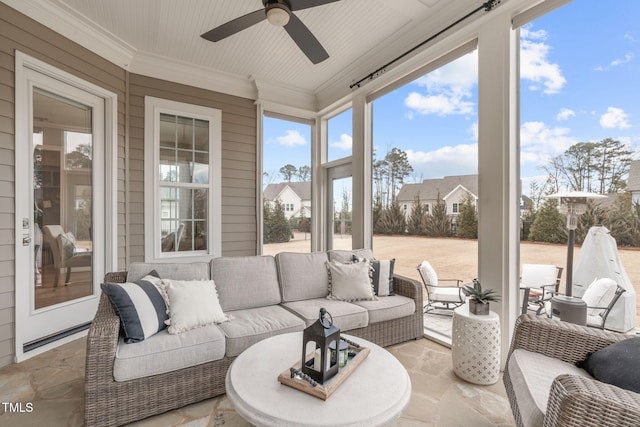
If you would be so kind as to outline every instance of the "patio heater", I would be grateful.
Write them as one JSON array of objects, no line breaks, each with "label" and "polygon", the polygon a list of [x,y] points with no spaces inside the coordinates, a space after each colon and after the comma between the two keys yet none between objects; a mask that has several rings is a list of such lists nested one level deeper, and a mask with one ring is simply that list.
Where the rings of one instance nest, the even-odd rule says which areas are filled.
[{"label": "patio heater", "polygon": [[567,216],[568,241],[567,246],[566,276],[565,289],[565,295],[558,295],[552,298],[551,305],[552,316],[571,323],[586,325],[586,314],[587,308],[586,304],[582,299],[572,297],[573,267],[573,254],[575,239],[575,233],[580,215],[586,212],[588,199],[603,198],[604,196],[592,193],[582,192],[565,192],[545,196],[548,198],[559,199],[560,202],[559,211]]}]

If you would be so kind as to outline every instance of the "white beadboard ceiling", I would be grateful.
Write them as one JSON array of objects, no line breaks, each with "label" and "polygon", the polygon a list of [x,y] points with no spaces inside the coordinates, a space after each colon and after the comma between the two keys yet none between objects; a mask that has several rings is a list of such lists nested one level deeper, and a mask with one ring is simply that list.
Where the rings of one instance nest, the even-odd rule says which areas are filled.
[{"label": "white beadboard ceiling", "polygon": [[[329,53],[330,58],[316,65],[312,64],[290,38],[284,29],[273,26],[265,21],[216,43],[201,39],[201,34],[232,19],[263,8],[262,0],[50,0],[43,2],[32,0],[1,0],[104,56],[105,49],[94,48],[97,39],[130,60],[107,58],[134,71],[153,75],[154,61],[169,63],[176,74],[183,68],[185,77],[196,70],[201,78],[251,83],[255,89],[261,80],[268,85],[314,96],[336,82],[356,81],[482,4],[483,0],[342,0],[321,6],[295,12]],[[90,42],[81,30],[95,32]],[[227,93],[234,92],[231,84]],[[69,28],[69,22],[76,24]]]}]

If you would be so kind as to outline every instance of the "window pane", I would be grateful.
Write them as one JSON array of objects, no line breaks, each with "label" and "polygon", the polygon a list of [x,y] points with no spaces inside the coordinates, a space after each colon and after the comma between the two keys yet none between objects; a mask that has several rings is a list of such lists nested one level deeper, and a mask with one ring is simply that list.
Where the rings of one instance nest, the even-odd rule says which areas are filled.
[{"label": "window pane", "polygon": [[311,125],[290,121],[264,117],[263,136],[264,143],[263,158],[263,254],[275,254],[282,251],[299,252],[309,252],[311,248],[311,174],[310,170],[311,160]]},{"label": "window pane", "polygon": [[177,154],[177,181],[183,183],[191,183],[192,181],[193,172],[192,168],[193,162],[193,152],[191,151],[178,150],[176,154]]},{"label": "window pane", "polygon": [[352,109],[349,109],[329,119],[327,128],[328,136],[328,153],[327,160],[331,161],[347,157],[352,155]]},{"label": "window pane", "polygon": [[164,114],[160,114],[160,147],[175,148],[176,134],[176,116]]},{"label": "window pane", "polygon": [[160,180],[168,182],[177,182],[177,171],[175,158],[175,154],[176,154],[174,150],[160,149],[160,163],[159,168]]},{"label": "window pane", "polygon": [[194,119],[183,117],[177,117],[176,134],[177,147],[180,149],[193,150],[193,141],[194,133],[193,129],[194,125]]},{"label": "window pane", "polygon": [[209,153],[209,122],[205,120],[195,120],[194,137],[194,149],[200,151]]},{"label": "window pane", "polygon": [[162,239],[162,252],[207,250],[208,210],[208,189],[191,189],[162,187],[161,191],[162,203],[161,221]]},{"label": "window pane", "polygon": [[209,182],[209,157],[208,153],[200,152],[194,152],[194,159],[193,182],[198,183],[205,184]]}]

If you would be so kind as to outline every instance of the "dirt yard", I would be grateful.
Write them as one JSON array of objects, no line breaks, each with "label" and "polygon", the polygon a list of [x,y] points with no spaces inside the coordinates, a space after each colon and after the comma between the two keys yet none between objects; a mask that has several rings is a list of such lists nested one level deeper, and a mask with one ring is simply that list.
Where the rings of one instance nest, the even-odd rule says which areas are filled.
[{"label": "dirt yard", "polygon": [[[374,236],[373,245],[376,258],[381,259],[396,258],[395,273],[420,280],[416,267],[422,260],[428,260],[437,272],[439,278],[458,278],[469,283],[477,274],[477,241],[452,238],[431,238],[412,236]],[[521,263],[566,265],[567,247],[563,245],[523,242],[520,248]],[[619,254],[623,265],[636,291],[637,305],[637,313],[640,314],[640,249],[619,249]],[[287,243],[265,245],[264,254],[275,254],[282,251],[297,252],[309,252],[311,242],[302,234],[296,234],[294,239]],[[334,247],[338,249],[351,249],[351,236],[335,236]],[[580,249],[576,246],[573,259],[578,256]],[[636,325],[640,328],[640,316],[636,315]]]}]

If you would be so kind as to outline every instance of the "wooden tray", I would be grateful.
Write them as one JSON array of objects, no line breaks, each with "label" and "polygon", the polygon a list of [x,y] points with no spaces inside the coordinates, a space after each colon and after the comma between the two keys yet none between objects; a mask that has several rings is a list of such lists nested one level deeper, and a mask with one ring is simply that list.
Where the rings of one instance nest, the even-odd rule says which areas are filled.
[{"label": "wooden tray", "polygon": [[[362,346],[356,347],[349,345],[349,350],[355,351],[356,355],[352,358],[350,358],[345,366],[339,369],[338,373],[330,379],[324,384],[319,383],[314,387],[309,382],[297,377],[291,378],[290,368],[283,372],[278,377],[278,381],[283,384],[300,390],[323,400],[327,400],[330,395],[346,380],[357,367],[370,353],[370,349]],[[301,370],[301,361],[292,366],[297,370]],[[307,361],[313,357],[313,352],[306,356]]]}]

